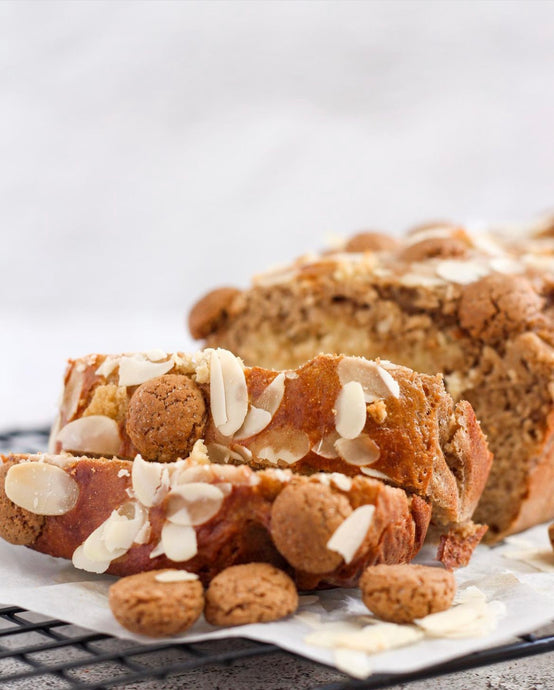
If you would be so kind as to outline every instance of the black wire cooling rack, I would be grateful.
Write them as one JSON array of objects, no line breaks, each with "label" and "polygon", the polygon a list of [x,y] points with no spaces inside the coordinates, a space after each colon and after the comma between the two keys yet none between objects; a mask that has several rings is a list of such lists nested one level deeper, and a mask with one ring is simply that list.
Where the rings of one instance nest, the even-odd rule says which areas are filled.
[{"label": "black wire cooling rack", "polygon": [[[0,607],[0,688],[18,690],[50,688],[89,690],[116,688],[164,689],[191,688],[210,688],[241,690],[248,688],[316,688],[320,690],[373,689],[389,687],[432,678],[502,662],[554,651],[554,634],[524,635],[507,644],[473,654],[411,674],[375,675],[364,681],[356,681],[335,670],[283,651],[275,646],[245,639],[230,639],[184,644],[169,641],[147,646],[88,631],[55,619],[49,619],[19,607]],[[48,429],[12,430],[0,434],[0,452],[35,452],[45,447]]]}]

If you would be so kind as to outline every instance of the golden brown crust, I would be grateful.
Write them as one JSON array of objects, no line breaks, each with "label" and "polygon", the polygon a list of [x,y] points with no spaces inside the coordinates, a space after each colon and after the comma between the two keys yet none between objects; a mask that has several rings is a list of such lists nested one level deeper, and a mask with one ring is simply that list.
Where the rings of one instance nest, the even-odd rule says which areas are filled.
[{"label": "golden brown crust", "polygon": [[548,530],[550,542],[554,549],[554,523],[550,525]]},{"label": "golden brown crust", "polygon": [[0,463],[0,537],[12,544],[20,545],[31,546],[36,542],[42,531],[45,521],[44,516],[32,513],[19,506],[15,505],[6,495],[5,488],[5,481],[6,475],[10,467],[16,464],[16,460],[8,460]]},{"label": "golden brown crust", "polygon": [[330,572],[339,566],[342,560],[341,555],[327,548],[327,544],[333,533],[353,511],[346,497],[324,485],[307,483],[299,485],[289,485],[279,494],[272,507],[270,529],[272,538],[280,553],[296,568],[305,572],[318,574]]},{"label": "golden brown crust", "polygon": [[[291,572],[299,583],[304,581],[302,571],[295,571],[278,551],[270,535],[271,505],[290,482],[300,485],[327,483],[328,478],[296,476],[271,470],[253,471],[247,467],[200,465],[184,460],[180,465],[161,465],[175,472],[190,468],[199,473],[189,481],[219,482],[223,481],[227,489],[218,512],[205,522],[195,527],[197,554],[185,561],[174,561],[162,554],[151,558],[152,551],[160,542],[162,528],[167,521],[169,505],[167,497],[150,508],[145,507],[148,524],[147,537],[143,543],[134,542],[123,555],[114,558],[107,566],[107,572],[122,576],[159,568],[183,568],[198,575],[203,583],[208,584],[218,572],[232,565],[256,561],[264,561]],[[376,480],[356,476],[348,489],[336,490],[339,495],[347,500],[352,510],[366,504],[375,505],[372,523],[354,559],[322,575],[310,575],[310,587],[334,585],[339,586],[354,586],[364,568],[371,564],[407,562],[414,556],[420,546],[425,526],[429,523],[430,509],[424,501],[411,499],[402,490],[389,487]],[[86,457],[72,459],[62,456],[23,456],[10,456],[10,462],[49,462],[63,468],[77,483],[80,492],[75,507],[62,515],[46,516],[40,536],[31,546],[35,550],[55,556],[71,559],[78,547],[120,507],[132,500],[132,461]]]},{"label": "golden brown crust", "polygon": [[[194,372],[176,376],[173,369],[159,379],[144,383],[134,392],[133,386],[126,389],[132,396],[127,413],[119,427],[121,437],[118,455],[131,458],[139,451],[149,460],[171,461],[185,456],[200,432],[193,433],[187,439],[182,422],[201,418],[187,392],[175,401],[174,381],[188,382],[193,389],[199,387],[206,402],[207,420],[204,436],[210,456],[218,461],[245,462],[256,468],[275,466],[286,467],[303,474],[321,471],[338,472],[352,476],[365,471],[432,501],[435,521],[446,524],[468,519],[482,490],[491,463],[483,435],[467,402],[454,407],[440,376],[430,376],[384,362],[362,362],[363,367],[372,367],[378,382],[376,399],[361,410],[365,420],[359,434],[363,457],[350,460],[347,452],[338,450],[337,401],[344,388],[338,371],[346,363],[358,365],[358,361],[339,356],[319,355],[291,372],[282,373],[282,396],[262,427],[251,432],[222,435],[214,417],[209,373],[201,377],[202,383],[192,383]],[[278,376],[278,372],[259,367],[245,367],[243,373],[251,412]],[[100,386],[111,385],[115,372],[106,383],[97,375],[95,386],[87,387],[79,399],[78,409],[85,409],[88,400]],[[99,360],[80,362],[84,375],[91,369],[98,372]],[[381,376],[390,378],[386,386]],[[62,408],[61,418],[68,418]]]},{"label": "golden brown crust", "polygon": [[192,626],[202,613],[204,605],[204,594],[202,585],[199,580],[183,581],[160,581],[156,578],[163,573],[172,572],[167,570],[157,570],[124,577],[109,588],[109,604],[114,616],[123,627],[135,633],[156,637],[168,636],[182,633]]},{"label": "golden brown crust", "polygon": [[207,420],[206,406],[201,392],[197,385],[187,377],[182,375],[168,374],[148,381],[139,386],[130,399],[126,419],[126,430],[133,444],[145,459],[166,462],[182,457],[187,457],[198,439],[203,437]]},{"label": "golden brown crust", "polygon": [[405,565],[379,565],[370,567],[365,570],[359,583],[364,603],[373,614],[383,620],[401,624],[413,622],[415,619],[422,618],[430,614],[445,610],[451,606],[456,588],[455,580],[452,572],[439,568],[407,564]]},{"label": "golden brown crust", "polygon": [[226,311],[233,299],[240,294],[240,290],[230,287],[223,287],[212,290],[203,297],[192,307],[188,320],[189,329],[193,337],[197,339],[204,338],[219,327],[221,322],[225,319]]},{"label": "golden brown crust", "polygon": [[205,619],[213,625],[230,626],[275,621],[293,613],[298,608],[298,595],[294,583],[286,573],[266,563],[250,563],[225,569],[212,580],[206,593]]}]

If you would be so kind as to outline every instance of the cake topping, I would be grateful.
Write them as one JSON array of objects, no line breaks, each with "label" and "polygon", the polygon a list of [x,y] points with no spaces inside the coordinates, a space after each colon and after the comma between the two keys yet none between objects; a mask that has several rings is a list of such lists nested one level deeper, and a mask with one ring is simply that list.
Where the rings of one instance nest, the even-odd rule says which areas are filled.
[{"label": "cake topping", "polygon": [[335,443],[335,447],[340,457],[346,462],[353,465],[362,466],[369,465],[376,461],[380,455],[380,451],[378,445],[370,438],[366,434],[362,434],[354,439],[345,439],[347,438],[338,439]]},{"label": "cake topping", "polygon": [[109,417],[102,415],[92,415],[81,417],[63,426],[57,436],[57,441],[61,443],[62,449],[75,452],[84,452],[101,455],[117,455],[121,445],[121,439],[117,422]]},{"label": "cake topping", "polygon": [[167,500],[167,519],[176,524],[189,526],[200,525],[208,521],[218,513],[223,502],[224,495],[220,488],[208,483],[192,482],[177,486],[169,494]]},{"label": "cake topping", "polygon": [[207,421],[207,412],[203,396],[197,385],[185,375],[168,374],[143,383],[134,393],[130,400],[127,415],[126,430],[134,445],[145,459],[166,462],[188,456],[196,442],[203,437]]},{"label": "cake topping", "polygon": [[354,510],[337,528],[327,543],[327,548],[340,554],[344,559],[345,563],[350,563],[353,559],[356,553],[362,544],[371,525],[376,506],[370,505],[362,505]]},{"label": "cake topping", "polygon": [[356,381],[350,381],[342,386],[335,403],[336,415],[335,423],[337,432],[345,439],[354,439],[361,433],[365,425],[367,413],[364,391],[361,384]]},{"label": "cake topping", "polygon": [[79,495],[79,489],[76,481],[61,468],[51,464],[35,462],[15,464],[10,467],[6,475],[5,484],[5,492],[8,498],[16,505],[32,513],[40,515],[62,515],[73,509],[77,502]]},{"label": "cake topping", "polygon": [[210,360],[210,398],[211,410],[215,426],[222,435],[229,436],[238,430],[244,422],[248,409],[248,392],[242,364],[239,359],[227,350],[219,349],[212,352]]}]

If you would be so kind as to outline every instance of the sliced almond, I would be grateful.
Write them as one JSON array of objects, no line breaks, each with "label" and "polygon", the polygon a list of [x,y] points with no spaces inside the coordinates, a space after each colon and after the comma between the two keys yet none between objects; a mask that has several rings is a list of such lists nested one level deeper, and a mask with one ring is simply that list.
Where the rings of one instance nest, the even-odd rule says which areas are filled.
[{"label": "sliced almond", "polygon": [[310,449],[316,454],[328,459],[333,459],[338,457],[338,453],[335,447],[335,442],[341,437],[334,431],[324,437]]},{"label": "sliced almond", "polygon": [[193,526],[206,523],[219,512],[223,502],[224,494],[218,487],[207,483],[187,483],[174,488],[168,496],[167,513],[168,520],[175,524]]},{"label": "sliced almond", "polygon": [[139,356],[124,356],[120,358],[119,367],[119,378],[118,385],[123,387],[140,385],[145,382],[163,375],[167,373],[172,369],[174,365],[173,361],[169,360],[165,362],[153,362]]},{"label": "sliced almond", "polygon": [[377,444],[366,434],[363,434],[353,439],[340,438],[335,443],[335,447],[340,457],[349,464],[359,466],[364,466],[369,465],[376,461],[380,455],[380,450]]},{"label": "sliced almond", "polygon": [[197,544],[196,533],[193,527],[180,525],[170,522],[166,522],[162,528],[161,537],[161,542],[165,555],[171,560],[177,562],[187,561],[195,556],[197,552]]},{"label": "sliced almond", "polygon": [[335,531],[327,543],[327,548],[340,554],[343,558],[346,564],[350,563],[364,540],[368,530],[372,522],[375,509],[375,506],[367,504],[356,508],[339,526]]},{"label": "sliced almond", "polygon": [[243,368],[240,360],[227,350],[219,349],[213,351],[210,360],[210,404],[215,426],[222,435],[231,436],[243,425],[248,409],[248,392]]},{"label": "sliced almond", "polygon": [[145,506],[150,507],[158,504],[168,492],[170,483],[169,472],[166,464],[151,462],[147,462],[138,454],[132,464],[132,484],[134,493],[140,502]]},{"label": "sliced almond", "polygon": [[446,259],[438,261],[435,267],[437,275],[447,281],[464,285],[472,283],[487,275],[491,272],[489,266],[482,262],[468,260]]},{"label": "sliced almond", "polygon": [[334,485],[339,489],[346,492],[351,490],[352,486],[352,478],[340,473],[335,472],[331,474],[331,480]]},{"label": "sliced almond", "polygon": [[367,413],[364,391],[361,384],[356,381],[350,381],[342,386],[335,403],[336,414],[335,421],[336,429],[339,435],[346,439],[354,439],[361,433],[365,425]]},{"label": "sliced almond", "polygon": [[198,575],[194,573],[183,570],[166,570],[162,572],[155,575],[155,580],[162,583],[181,582],[191,581],[198,580]]},{"label": "sliced almond", "polygon": [[50,464],[35,462],[24,462],[10,467],[6,475],[5,484],[5,491],[8,498],[17,505],[32,513],[40,515],[62,515],[73,509],[79,497],[79,488],[77,482],[61,468]]},{"label": "sliced almond", "polygon": [[234,440],[241,440],[250,437],[259,433],[268,426],[271,421],[272,417],[271,413],[263,409],[257,407],[251,406],[246,416],[244,423],[234,436]]},{"label": "sliced almond", "polygon": [[83,545],[80,545],[74,552],[72,556],[72,562],[75,568],[98,574],[104,573],[110,567],[111,560],[98,561],[87,558],[84,553]]},{"label": "sliced almond", "polygon": [[63,450],[112,456],[117,454],[121,445],[121,439],[117,422],[109,417],[102,415],[91,415],[74,420],[62,427],[57,436],[57,441],[61,443]]},{"label": "sliced almond", "polygon": [[342,647],[334,648],[333,656],[335,665],[337,669],[357,679],[364,680],[368,678],[373,673],[373,665],[367,654],[362,652]]},{"label": "sliced almond", "polygon": [[255,400],[255,406],[268,412],[273,417],[281,404],[285,390],[285,372],[280,372],[273,380]]},{"label": "sliced almond", "polygon": [[271,430],[260,442],[259,450],[253,452],[260,459],[275,464],[281,462],[287,464],[292,464],[303,458],[310,451],[310,441],[308,435],[297,429],[288,429],[278,433],[271,434]]},{"label": "sliced almond", "polygon": [[134,542],[146,519],[146,514],[142,506],[135,502],[129,502],[112,512],[108,518],[96,529],[89,535],[83,544],[83,555],[89,562],[108,563],[126,553]]},{"label": "sliced almond", "polygon": [[101,376],[107,379],[110,375],[117,367],[119,365],[120,357],[118,356],[106,356],[103,361],[98,367],[95,372],[95,376]]},{"label": "sliced almond", "polygon": [[415,626],[405,625],[399,625],[392,623],[379,623],[379,624],[367,626],[358,631],[354,632],[339,633],[336,637],[336,644],[342,647],[372,654],[412,644],[422,639],[424,636],[423,632]]},{"label": "sliced almond", "polygon": [[360,357],[343,357],[340,361],[337,369],[340,382],[342,386],[352,381],[356,381],[360,383],[363,389],[365,401],[369,403],[374,401],[392,396],[398,398],[400,393],[398,382],[382,367],[375,362],[366,360]]},{"label": "sliced almond", "polygon": [[64,420],[71,420],[77,411],[84,383],[84,373],[79,367],[74,364],[64,388],[60,409]]},{"label": "sliced almond", "polygon": [[378,479],[384,481],[388,482],[392,482],[392,479],[386,474],[378,470],[374,469],[370,467],[361,467],[360,469],[361,473],[369,477]]}]

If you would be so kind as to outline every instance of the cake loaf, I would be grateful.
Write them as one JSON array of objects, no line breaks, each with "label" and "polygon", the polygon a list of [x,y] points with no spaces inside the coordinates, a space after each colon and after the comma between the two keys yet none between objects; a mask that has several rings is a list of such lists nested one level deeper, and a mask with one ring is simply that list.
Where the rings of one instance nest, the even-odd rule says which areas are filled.
[{"label": "cake loaf", "polygon": [[229,348],[249,364],[271,367],[293,367],[321,352],[386,358],[426,374],[442,373],[452,399],[471,403],[486,435],[495,460],[474,518],[489,525],[489,537],[496,539],[554,517],[554,348],[553,316],[554,274],[554,230],[551,222],[539,225],[526,236],[503,237],[500,233],[476,234],[451,224],[432,224],[416,229],[400,240],[376,233],[360,233],[332,251],[303,257],[288,266],[257,276],[248,290],[221,288],[201,299],[192,309],[189,321],[191,333],[209,346]]},{"label": "cake loaf", "polygon": [[71,559],[76,567],[92,572],[125,575],[161,568],[183,568],[198,575],[206,586],[219,571],[238,563],[269,562],[291,573],[300,589],[328,586],[354,587],[366,566],[378,563],[402,563],[410,561],[421,547],[429,523],[430,507],[424,500],[371,478],[359,476],[351,478],[341,474],[315,474],[309,477],[294,475],[290,470],[274,469],[255,471],[246,466],[209,464],[203,442],[197,441],[188,459],[169,463],[146,462],[139,456],[133,461],[111,458],[73,457],[69,455],[14,455],[0,458],[0,536],[8,541],[54,556]]},{"label": "cake loaf", "polygon": [[467,538],[470,532],[482,534],[482,528],[469,523],[489,472],[491,457],[472,409],[466,401],[454,405],[439,376],[429,376],[383,361],[370,361],[357,357],[320,355],[294,370],[279,371],[247,366],[228,350],[216,349],[191,355],[156,352],[114,356],[94,355],[69,362],[58,422],[52,433],[51,451],[107,455],[133,459],[138,452],[149,461],[170,462],[187,456],[196,441],[204,440],[211,462],[247,464],[255,468],[273,467],[288,468],[300,474],[335,471],[352,477],[359,474],[383,480],[431,502],[433,524],[447,531],[464,524]]}]

